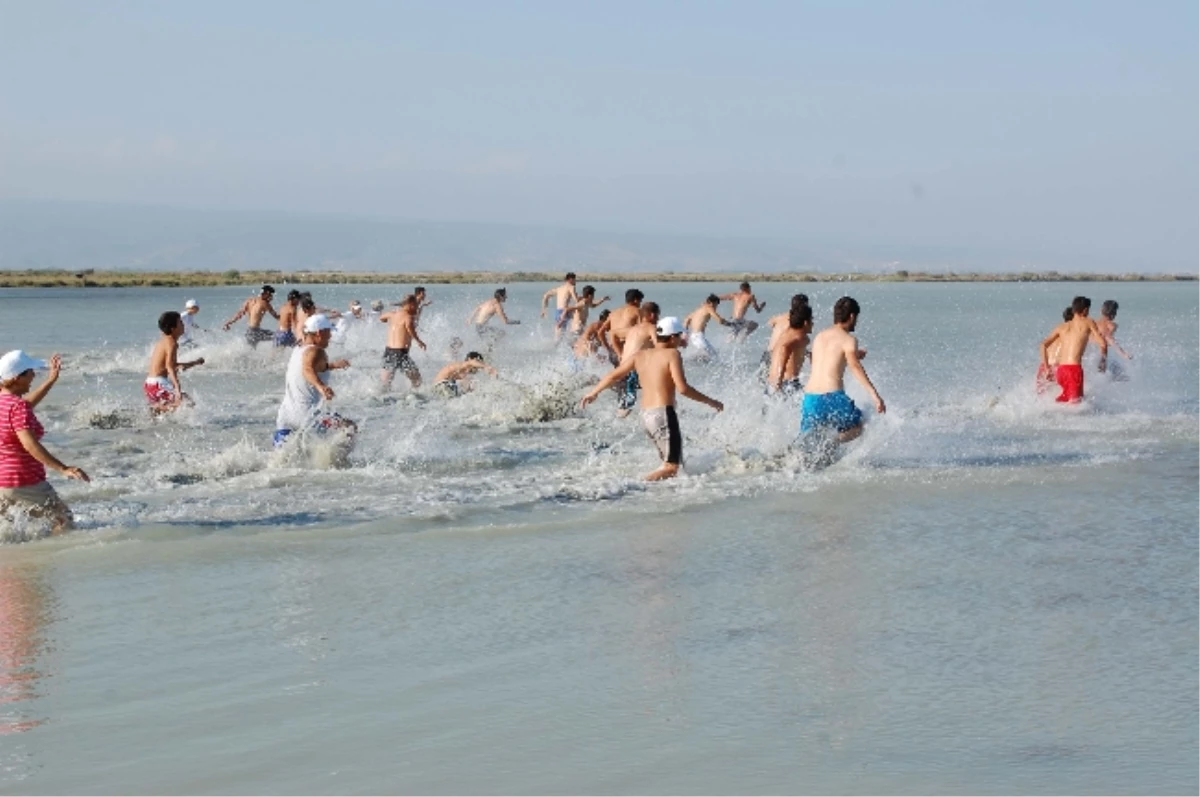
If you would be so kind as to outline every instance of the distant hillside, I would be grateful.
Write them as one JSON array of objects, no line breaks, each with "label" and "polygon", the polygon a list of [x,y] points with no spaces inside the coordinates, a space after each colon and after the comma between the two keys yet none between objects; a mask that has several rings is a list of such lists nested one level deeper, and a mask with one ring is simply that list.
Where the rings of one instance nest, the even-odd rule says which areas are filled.
[{"label": "distant hillside", "polygon": [[1006,272],[1083,271],[1115,273],[1142,270],[1128,263],[1032,261],[1011,255],[933,248],[897,250],[878,246],[807,245],[788,241],[589,231],[486,224],[427,222],[263,212],[221,211],[74,202],[6,201],[0,201],[0,270],[224,271],[229,269],[254,270],[376,272],[559,272],[569,269],[592,272],[781,273],[788,272],[825,273],[909,271]]}]

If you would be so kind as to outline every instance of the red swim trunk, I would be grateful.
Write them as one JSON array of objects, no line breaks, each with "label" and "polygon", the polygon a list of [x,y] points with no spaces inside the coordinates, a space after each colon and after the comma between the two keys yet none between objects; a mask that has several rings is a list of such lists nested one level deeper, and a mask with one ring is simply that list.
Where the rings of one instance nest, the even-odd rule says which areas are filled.
[{"label": "red swim trunk", "polygon": [[170,404],[174,399],[174,394],[170,389],[165,387],[160,383],[155,381],[147,380],[144,384],[144,391],[148,400],[151,405]]},{"label": "red swim trunk", "polygon": [[1056,380],[1062,388],[1062,393],[1056,398],[1056,402],[1069,403],[1078,403],[1084,397],[1083,388],[1084,378],[1082,366],[1077,364],[1066,364],[1057,366],[1056,373]]}]

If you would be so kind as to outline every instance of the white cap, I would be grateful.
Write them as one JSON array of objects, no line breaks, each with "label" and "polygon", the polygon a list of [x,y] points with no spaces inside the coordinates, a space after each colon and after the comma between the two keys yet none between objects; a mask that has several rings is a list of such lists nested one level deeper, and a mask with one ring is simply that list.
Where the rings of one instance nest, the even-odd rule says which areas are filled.
[{"label": "white cap", "polygon": [[682,334],[684,332],[684,328],[681,322],[677,317],[669,316],[660,319],[657,324],[656,330],[658,336],[665,337]]},{"label": "white cap", "polygon": [[33,358],[20,350],[12,350],[0,357],[0,382],[6,382],[19,376],[26,371],[33,369],[45,369],[49,367],[47,361]]},{"label": "white cap", "polygon": [[190,299],[185,302],[185,309],[191,309],[199,307],[197,303],[194,299]]},{"label": "white cap", "polygon": [[357,300],[353,300],[350,304],[351,307],[361,307],[361,303]]},{"label": "white cap", "polygon": [[316,314],[306,319],[304,326],[303,331],[310,334],[325,330],[333,330],[333,325],[329,318],[323,314]]}]

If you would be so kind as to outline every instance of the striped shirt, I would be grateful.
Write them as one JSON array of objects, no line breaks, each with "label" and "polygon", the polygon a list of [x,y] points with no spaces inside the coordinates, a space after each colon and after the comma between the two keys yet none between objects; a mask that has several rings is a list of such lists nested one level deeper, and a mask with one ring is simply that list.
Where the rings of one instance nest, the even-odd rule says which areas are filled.
[{"label": "striped shirt", "polygon": [[26,451],[16,432],[29,429],[39,441],[44,433],[43,427],[35,415],[32,406],[22,397],[3,392],[0,396],[0,488],[29,487],[46,481],[46,468]]}]

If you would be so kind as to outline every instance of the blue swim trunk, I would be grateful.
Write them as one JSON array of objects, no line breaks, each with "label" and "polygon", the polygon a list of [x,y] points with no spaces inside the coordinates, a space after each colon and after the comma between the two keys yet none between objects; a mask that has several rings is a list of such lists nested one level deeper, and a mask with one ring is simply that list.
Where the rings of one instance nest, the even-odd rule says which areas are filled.
[{"label": "blue swim trunk", "polygon": [[561,323],[564,313],[564,309],[556,309],[555,311],[554,320],[556,324]]},{"label": "blue swim trunk", "polygon": [[845,392],[837,391],[823,394],[805,394],[803,399],[801,421],[801,432],[806,433],[825,428],[834,428],[839,434],[862,424],[864,416]]},{"label": "blue swim trunk", "polygon": [[296,339],[293,333],[287,330],[283,330],[275,332],[274,341],[274,345],[277,347],[290,347],[296,345]]}]

